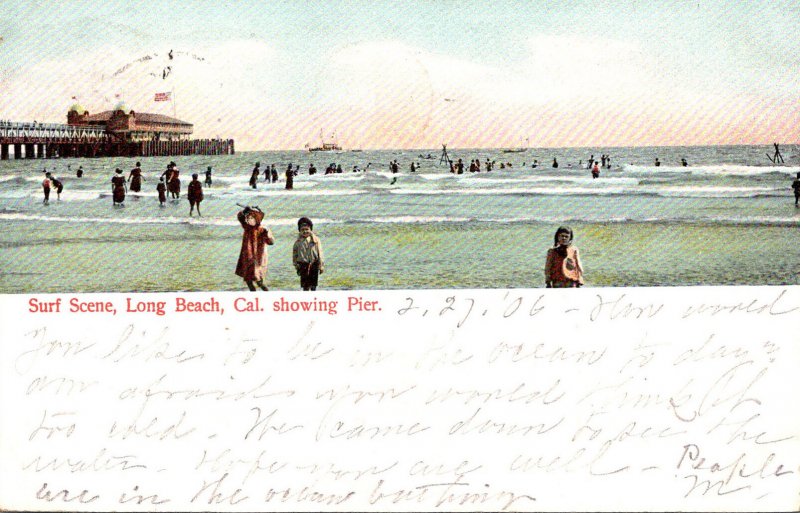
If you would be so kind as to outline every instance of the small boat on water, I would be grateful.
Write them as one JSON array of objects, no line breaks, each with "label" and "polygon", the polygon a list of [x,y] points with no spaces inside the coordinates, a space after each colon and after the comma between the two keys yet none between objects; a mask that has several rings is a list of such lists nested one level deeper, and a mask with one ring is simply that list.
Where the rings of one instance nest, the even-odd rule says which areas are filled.
[{"label": "small boat on water", "polygon": [[528,138],[526,138],[525,141],[526,144],[525,147],[511,148],[502,150],[503,153],[522,153],[528,151]]},{"label": "small boat on water", "polygon": [[331,137],[332,141],[330,142],[325,142],[322,131],[321,129],[320,133],[320,137],[321,145],[312,147],[308,143],[306,146],[310,152],[319,152],[338,151],[342,151],[342,148],[335,142],[333,134]]},{"label": "small boat on water", "polygon": [[312,147],[308,148],[309,152],[326,151],[340,151],[343,149],[335,143],[322,143],[322,145],[318,147]]}]

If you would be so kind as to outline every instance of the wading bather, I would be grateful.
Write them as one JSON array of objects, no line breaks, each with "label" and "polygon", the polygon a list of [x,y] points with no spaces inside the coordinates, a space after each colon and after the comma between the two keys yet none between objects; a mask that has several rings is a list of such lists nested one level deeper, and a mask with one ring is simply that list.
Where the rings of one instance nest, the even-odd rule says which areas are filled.
[{"label": "wading bather", "polygon": [[111,178],[112,186],[112,205],[121,205],[124,203],[126,192],[126,181],[123,175],[122,169],[116,168],[116,174]]}]

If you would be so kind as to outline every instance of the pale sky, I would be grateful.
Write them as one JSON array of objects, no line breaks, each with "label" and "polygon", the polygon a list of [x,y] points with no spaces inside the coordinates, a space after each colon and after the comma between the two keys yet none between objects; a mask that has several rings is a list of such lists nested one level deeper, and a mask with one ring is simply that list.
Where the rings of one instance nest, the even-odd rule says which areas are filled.
[{"label": "pale sky", "polygon": [[[239,150],[299,149],[320,143],[320,130],[347,149],[467,147],[680,145],[800,143],[800,2],[588,2],[435,1],[421,2],[347,1],[302,2],[211,1],[1,1],[0,12],[0,119],[66,123],[66,111],[77,101],[92,114],[111,109],[122,99],[133,111],[169,114],[194,124],[195,137],[235,138]],[[173,102],[154,102],[154,93],[172,91]]]}]

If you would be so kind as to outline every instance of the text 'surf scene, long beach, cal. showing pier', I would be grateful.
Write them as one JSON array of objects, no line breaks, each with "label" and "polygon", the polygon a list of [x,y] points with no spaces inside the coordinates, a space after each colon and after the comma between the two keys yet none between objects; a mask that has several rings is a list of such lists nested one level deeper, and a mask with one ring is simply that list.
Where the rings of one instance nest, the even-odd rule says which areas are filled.
[{"label": "text 'surf scene, long beach, cal. showing pier'", "polygon": [[[544,269],[549,249],[558,249],[558,227],[570,227],[585,286],[784,285],[800,282],[800,207],[800,60],[800,40],[800,7],[792,3],[669,2],[655,5],[578,3],[554,10],[540,4],[415,2],[359,8],[349,3],[243,2],[231,6],[191,3],[118,2],[43,12],[24,2],[6,2],[0,9],[0,140],[0,293],[243,290],[257,283],[271,290],[299,290],[313,264],[320,289],[535,288],[553,284]],[[264,257],[244,281],[236,267],[251,242],[264,245]],[[246,213],[259,211],[260,224],[248,229]],[[301,218],[314,224],[303,239]]]}]

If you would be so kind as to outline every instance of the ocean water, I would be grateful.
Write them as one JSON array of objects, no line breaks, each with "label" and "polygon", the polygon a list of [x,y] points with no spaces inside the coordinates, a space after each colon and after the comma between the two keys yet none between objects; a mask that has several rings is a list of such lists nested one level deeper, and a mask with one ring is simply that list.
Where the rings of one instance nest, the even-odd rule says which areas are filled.
[{"label": "ocean water", "polygon": [[[494,171],[453,175],[440,161],[441,150],[306,152],[246,152],[231,156],[141,157],[145,180],[141,194],[129,194],[123,207],[112,207],[110,179],[116,166],[127,172],[135,166],[135,158],[68,159],[0,161],[0,293],[246,290],[234,271],[241,241],[237,203],[260,206],[277,239],[270,251],[269,287],[291,291],[300,288],[290,260],[299,216],[311,217],[324,248],[327,272],[320,279],[320,289],[385,289],[542,287],[545,254],[559,225],[571,226],[581,252],[588,286],[779,285],[800,283],[800,209],[795,208],[790,182],[800,169],[800,147],[783,146],[784,165],[770,162],[773,146],[590,148],[530,149],[521,153],[505,153],[497,149],[448,149],[451,159],[495,161]],[[182,197],[159,208],[155,186],[170,159],[181,169]],[[192,173],[198,173],[202,182],[208,165],[213,166],[213,186],[204,188],[203,217],[190,217],[185,192]],[[42,205],[41,181],[45,167],[65,184],[61,199]],[[247,185],[254,162],[276,165],[281,181],[270,185],[261,178],[255,191]],[[585,166],[590,155],[610,154],[612,166],[594,180]],[[288,163],[302,166],[291,192],[284,189],[283,175]],[[342,165],[343,174],[323,175],[329,162]],[[397,159],[401,172],[393,176],[388,162]],[[306,172],[311,161],[319,171],[312,177]],[[74,173],[80,164],[86,173],[79,180]],[[418,163],[421,169],[411,174],[410,162]],[[550,167],[554,157],[561,163],[557,170]],[[689,167],[681,167],[680,158],[687,158]],[[356,165],[367,172],[351,171]]]}]

